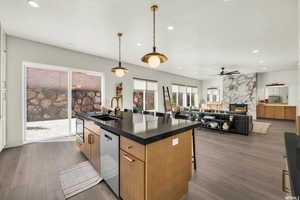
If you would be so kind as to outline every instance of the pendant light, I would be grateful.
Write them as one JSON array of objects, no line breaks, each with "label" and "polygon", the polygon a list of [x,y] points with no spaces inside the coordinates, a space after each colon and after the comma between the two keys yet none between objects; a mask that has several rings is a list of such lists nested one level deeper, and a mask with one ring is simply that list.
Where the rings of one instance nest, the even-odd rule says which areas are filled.
[{"label": "pendant light", "polygon": [[150,53],[143,56],[141,60],[143,60],[141,61],[147,63],[151,66],[149,67],[155,68],[159,67],[160,63],[166,62],[169,59],[166,56],[160,53],[156,52],[155,35],[155,13],[158,9],[158,7],[157,5],[153,5],[151,8],[151,10],[153,13],[153,52]]},{"label": "pendant light", "polygon": [[112,69],[111,71],[118,77],[123,77],[127,72],[128,74],[128,69],[123,67],[122,68],[121,57],[121,38],[123,34],[122,33],[118,33],[119,41],[119,59],[118,66],[113,68]]}]

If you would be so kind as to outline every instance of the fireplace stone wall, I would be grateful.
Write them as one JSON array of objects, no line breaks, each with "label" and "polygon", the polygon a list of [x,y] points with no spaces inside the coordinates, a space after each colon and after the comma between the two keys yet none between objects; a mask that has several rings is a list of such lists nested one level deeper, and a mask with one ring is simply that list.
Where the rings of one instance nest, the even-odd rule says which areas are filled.
[{"label": "fireplace stone wall", "polygon": [[225,107],[225,109],[229,110],[229,105],[232,104],[247,104],[248,108],[248,114],[253,116],[253,119],[256,119],[256,110],[257,94],[256,89],[257,91],[257,78],[256,73],[252,73],[254,74],[245,74],[234,76],[227,76],[223,78],[223,103]]}]

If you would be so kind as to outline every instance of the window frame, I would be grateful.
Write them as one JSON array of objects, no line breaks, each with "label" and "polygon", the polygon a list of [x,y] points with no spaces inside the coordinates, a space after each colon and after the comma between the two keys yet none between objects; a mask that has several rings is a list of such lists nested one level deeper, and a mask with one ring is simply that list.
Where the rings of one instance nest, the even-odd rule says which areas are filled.
[{"label": "window frame", "polygon": [[[133,93],[136,90],[142,90],[143,92],[143,110],[146,111],[157,111],[158,109],[158,81],[146,79],[138,78],[134,77],[133,79],[133,84],[135,82],[134,81],[141,81],[145,82],[145,89],[135,89],[135,84],[133,87]],[[148,89],[148,85],[149,83],[153,83],[155,84],[154,95],[154,109],[152,110],[146,110],[146,92]],[[134,103],[133,101],[133,106],[132,106],[134,109]],[[150,89],[149,91],[151,91]]]},{"label": "window frame", "polygon": [[[184,107],[193,107],[191,106],[199,107],[198,103],[197,101],[199,97],[198,92],[199,92],[198,87],[194,86],[178,84],[174,83],[171,88],[172,88],[172,96],[173,98],[173,93],[177,94],[176,95],[176,106]],[[179,91],[184,91],[183,94],[183,100],[182,105],[179,105],[179,93],[182,93]],[[192,94],[194,94],[194,105],[192,105]],[[177,91],[175,93],[174,91],[174,87],[177,87]],[[187,94],[189,94],[190,98],[189,97],[189,102],[187,102],[188,96]],[[179,89],[181,88],[185,88],[183,90]],[[194,92],[192,91],[196,89],[196,92]],[[187,91],[190,90],[189,92]],[[188,105],[189,103],[189,106]]]}]

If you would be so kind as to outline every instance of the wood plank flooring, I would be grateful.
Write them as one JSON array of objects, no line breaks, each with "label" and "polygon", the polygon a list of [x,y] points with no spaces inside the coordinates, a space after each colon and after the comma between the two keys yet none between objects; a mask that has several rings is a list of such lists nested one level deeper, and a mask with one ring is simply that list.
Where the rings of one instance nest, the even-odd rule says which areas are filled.
[{"label": "wood plank flooring", "polygon": [[[189,193],[182,199],[187,200],[261,200],[280,200],[284,199],[284,194],[281,190],[281,171],[283,167],[283,161],[282,157],[285,153],[283,138],[283,133],[286,131],[295,132],[295,123],[286,121],[273,121],[267,121],[272,123],[270,133],[266,135],[258,134],[254,134],[250,136],[244,136],[232,134],[221,134],[203,129],[196,132],[196,149],[198,168],[194,173],[189,186]],[[21,147],[4,150],[0,155],[0,200],[59,200],[64,199],[61,189],[58,176],[59,169],[87,160],[72,142],[49,142],[47,143],[38,143],[28,144]],[[84,199],[87,200],[99,199],[104,200],[112,200],[116,199],[105,184],[101,183],[96,186],[69,199],[78,200]]]}]

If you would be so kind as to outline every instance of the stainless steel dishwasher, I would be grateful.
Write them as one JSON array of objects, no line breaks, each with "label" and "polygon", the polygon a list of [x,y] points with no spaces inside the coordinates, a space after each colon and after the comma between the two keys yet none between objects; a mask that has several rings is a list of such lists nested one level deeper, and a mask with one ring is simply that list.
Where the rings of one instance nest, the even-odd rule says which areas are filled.
[{"label": "stainless steel dishwasher", "polygon": [[110,132],[103,129],[101,131],[101,143],[100,147],[101,153],[101,176],[117,196],[119,197],[119,136],[116,135]]}]

